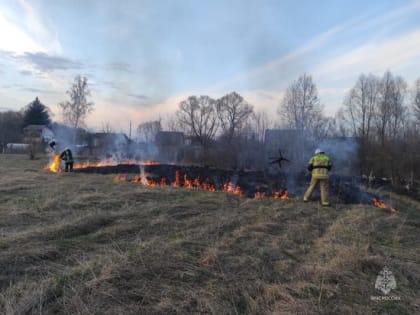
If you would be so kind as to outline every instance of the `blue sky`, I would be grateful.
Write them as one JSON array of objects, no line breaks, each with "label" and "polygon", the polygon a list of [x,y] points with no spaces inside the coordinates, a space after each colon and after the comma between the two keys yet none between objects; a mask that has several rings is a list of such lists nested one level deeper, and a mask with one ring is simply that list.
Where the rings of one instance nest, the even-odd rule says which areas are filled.
[{"label": "blue sky", "polygon": [[67,99],[66,92],[76,74],[88,76],[96,109],[87,119],[88,126],[98,128],[107,121],[117,130],[126,130],[130,120],[135,125],[141,122],[167,116],[176,110],[178,103],[190,95],[207,95],[219,97],[232,91],[240,92],[257,110],[264,110],[274,118],[285,89],[303,73],[311,74],[316,85],[327,115],[334,116],[347,92],[354,84],[361,73],[381,75],[387,70],[406,79],[410,86],[420,75],[420,1],[287,1],[227,0],[223,1],[163,0],[146,1],[80,0],[31,0],[0,0],[0,108],[18,110],[37,97],[53,111],[55,120],[61,120],[58,103]]}]

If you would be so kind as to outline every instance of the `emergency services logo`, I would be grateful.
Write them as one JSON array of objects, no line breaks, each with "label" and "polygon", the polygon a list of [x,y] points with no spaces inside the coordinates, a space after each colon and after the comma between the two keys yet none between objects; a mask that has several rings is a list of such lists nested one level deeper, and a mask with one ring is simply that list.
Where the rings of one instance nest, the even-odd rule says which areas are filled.
[{"label": "emergency services logo", "polygon": [[386,295],[390,293],[390,291],[397,288],[397,286],[395,278],[392,272],[386,267],[385,266],[381,272],[380,270],[380,272],[376,279],[375,285],[375,289],[379,290]]},{"label": "emergency services logo", "polygon": [[381,291],[384,295],[375,296],[371,296],[371,300],[374,301],[401,301],[401,297],[400,296],[388,295],[391,291],[397,288],[396,280],[392,272],[386,267],[384,267],[379,273],[376,279],[375,284],[375,289]]}]

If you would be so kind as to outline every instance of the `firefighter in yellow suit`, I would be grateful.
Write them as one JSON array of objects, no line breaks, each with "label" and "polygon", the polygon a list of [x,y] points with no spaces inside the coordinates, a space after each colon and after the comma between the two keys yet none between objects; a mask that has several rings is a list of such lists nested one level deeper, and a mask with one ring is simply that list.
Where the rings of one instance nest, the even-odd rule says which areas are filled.
[{"label": "firefighter in yellow suit", "polygon": [[332,167],[332,163],[329,157],[325,153],[322,149],[315,149],[315,155],[308,161],[308,170],[312,172],[311,182],[307,190],[304,195],[304,202],[309,201],[314,190],[319,181],[321,196],[321,206],[329,206],[328,197],[328,182],[329,172]]}]

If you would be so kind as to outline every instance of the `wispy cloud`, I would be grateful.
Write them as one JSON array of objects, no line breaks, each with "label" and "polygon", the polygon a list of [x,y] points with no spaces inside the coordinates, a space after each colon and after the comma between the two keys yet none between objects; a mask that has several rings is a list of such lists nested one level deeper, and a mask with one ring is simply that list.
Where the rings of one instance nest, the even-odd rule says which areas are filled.
[{"label": "wispy cloud", "polygon": [[115,71],[128,72],[128,73],[132,72],[131,67],[128,63],[122,62],[113,62],[106,65],[105,64],[105,68],[106,70]]},{"label": "wispy cloud", "polygon": [[29,76],[32,75],[32,71],[26,70],[21,70],[20,73],[21,74],[25,76]]},{"label": "wispy cloud", "polygon": [[21,54],[8,54],[11,58],[30,66],[42,72],[50,72],[55,70],[59,70],[80,69],[84,67],[83,63],[76,61],[70,59],[65,57],[57,56],[50,55],[46,53],[40,52],[30,53],[32,52],[28,52]]},{"label": "wispy cloud", "polygon": [[16,53],[33,52],[39,52],[62,53],[62,48],[57,35],[54,30],[54,26],[44,17],[42,18],[38,11],[28,1],[18,0],[18,6],[2,6],[0,3],[0,50]]},{"label": "wispy cloud", "polygon": [[0,37],[0,50],[18,53],[21,53],[27,51],[45,51],[46,49],[41,45],[31,38],[32,37],[28,34],[18,26],[14,24],[0,11],[0,30],[1,28]]},{"label": "wispy cloud", "polygon": [[91,87],[94,87],[100,89],[105,89],[109,91],[111,89],[115,89],[119,90],[122,89],[122,84],[119,82],[108,80],[94,79],[89,83]]},{"label": "wispy cloud", "polygon": [[[274,115],[283,95],[283,94],[274,90],[282,91],[303,72],[308,72],[313,75],[316,82],[321,82],[319,92],[320,99],[325,106],[326,115],[333,115],[347,92],[349,87],[333,86],[337,80],[344,79],[351,80],[366,71],[371,72],[397,69],[413,63],[420,67],[420,29],[399,30],[398,35],[395,30],[383,29],[397,23],[420,9],[420,1],[416,1],[379,15],[364,14],[335,26],[313,38],[296,49],[271,61],[223,82],[212,88],[220,90],[243,84],[250,87],[241,94],[258,108]],[[385,30],[383,36],[379,36],[376,31],[374,38],[365,37],[364,34],[373,29]],[[353,38],[358,38],[355,42],[343,42],[343,38]],[[319,60],[317,55],[322,55],[324,59]],[[262,91],[269,91],[268,96]],[[394,37],[390,36],[394,31]],[[266,88],[271,84],[270,89]]]},{"label": "wispy cloud", "polygon": [[318,78],[323,79],[330,77],[338,79],[352,78],[365,71],[372,72],[382,72],[387,69],[394,70],[409,65],[415,61],[419,66],[420,56],[420,28],[407,34],[380,42],[372,42],[359,46],[344,54],[337,56],[333,59],[324,62],[315,67],[312,71]]},{"label": "wispy cloud", "polygon": [[[316,36],[296,49],[269,62],[221,82],[211,88],[215,90],[232,86],[239,85],[244,82],[252,86],[262,82],[266,85],[270,82],[278,88],[283,88],[292,80],[297,78],[300,73],[308,72],[308,65],[319,63],[313,55],[322,50],[324,51],[323,55],[326,55],[325,51],[334,50],[334,44],[344,38],[363,38],[363,34],[372,29],[381,29],[395,21],[404,21],[404,16],[420,10],[420,1],[416,0],[409,3],[403,6],[380,15],[365,14],[351,19],[333,27],[326,31]],[[316,68],[316,72],[321,75],[328,70],[320,71],[326,65],[333,72],[334,67],[343,69],[352,64],[349,58],[358,59],[362,60],[368,51],[371,59],[367,58],[363,65],[369,65],[374,58],[373,54],[368,50],[373,48],[377,57],[380,50],[375,47],[375,45],[380,46],[382,50],[386,49],[390,52],[383,54],[393,65],[417,56],[419,38],[415,38],[417,31],[415,32],[397,35],[403,39],[390,40],[386,38],[383,43],[377,42],[373,43],[366,39],[368,41],[356,48],[352,48],[351,52],[335,58],[333,62],[329,61],[322,61]],[[375,61],[377,66],[386,66],[385,57]],[[404,49],[411,49],[411,52],[405,51],[403,54],[401,49],[392,45],[404,44]],[[411,46],[409,40],[413,40]],[[393,56],[396,52],[399,56]],[[382,59],[382,63],[378,61]],[[354,75],[354,71],[350,72]]]},{"label": "wispy cloud", "polygon": [[55,91],[44,89],[28,87],[20,87],[21,92],[22,91],[34,93],[45,94],[56,94],[57,92]]},{"label": "wispy cloud", "polygon": [[149,100],[149,97],[143,94],[126,94],[130,97],[136,98],[137,99],[143,101]]},{"label": "wispy cloud", "polygon": [[317,36],[302,46],[286,54],[263,65],[224,81],[211,88],[213,90],[217,90],[225,87],[234,85],[242,81],[255,80],[259,81],[261,77],[273,77],[273,73],[281,71],[284,80],[288,80],[287,74],[294,74],[298,66],[297,61],[300,57],[319,47],[336,34],[340,32],[343,26],[337,26]]},{"label": "wispy cloud", "polygon": [[31,36],[31,37],[36,39],[48,52],[58,53],[62,53],[62,47],[58,39],[57,31],[54,31],[54,27],[52,23],[44,16],[41,17],[41,15],[35,7],[29,1],[23,0],[18,0],[19,4],[23,12],[24,17],[23,21],[25,22],[26,30]]}]

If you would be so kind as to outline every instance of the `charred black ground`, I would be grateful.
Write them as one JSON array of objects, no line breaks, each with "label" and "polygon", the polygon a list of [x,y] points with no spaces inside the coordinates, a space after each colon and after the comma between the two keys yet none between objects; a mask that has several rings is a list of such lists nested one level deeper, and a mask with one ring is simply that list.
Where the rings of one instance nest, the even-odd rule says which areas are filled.
[{"label": "charred black ground", "polygon": [[[250,198],[254,197],[256,193],[262,193],[268,197],[273,196],[274,192],[283,192],[287,190],[290,197],[297,197],[302,196],[307,187],[310,180],[310,175],[304,172],[298,173],[290,173],[282,171],[275,172],[261,171],[233,170],[228,170],[208,167],[167,164],[137,165],[139,164],[121,164],[112,166],[89,167],[77,169],[74,172],[98,174],[122,174],[126,175],[129,182],[135,176],[140,174],[143,169],[148,180],[159,182],[162,178],[166,178],[168,184],[175,182],[175,173],[179,171],[181,184],[184,185],[184,174],[190,181],[198,177],[201,182],[205,182],[213,185],[219,190],[220,186],[226,183],[232,183],[236,186],[240,187],[243,195]],[[329,194],[337,202],[348,204],[372,204],[372,198],[381,199],[377,196],[363,189],[367,185],[366,181],[359,177],[355,177],[335,175],[331,175]],[[380,187],[390,190],[389,182],[378,180],[371,184],[377,188]],[[319,199],[318,191],[314,191],[313,200]]]}]

